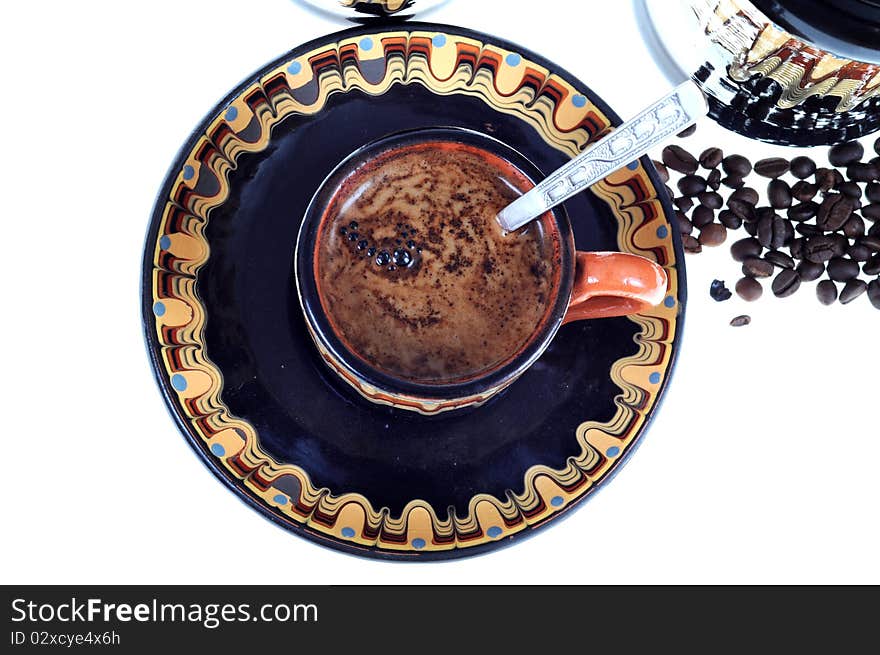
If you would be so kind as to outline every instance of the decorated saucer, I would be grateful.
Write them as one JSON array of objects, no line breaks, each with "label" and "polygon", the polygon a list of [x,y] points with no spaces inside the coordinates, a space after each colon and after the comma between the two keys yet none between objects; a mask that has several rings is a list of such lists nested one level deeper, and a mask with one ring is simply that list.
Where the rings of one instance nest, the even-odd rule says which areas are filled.
[{"label": "decorated saucer", "polygon": [[211,471],[244,502],[280,526],[319,543],[358,555],[412,560],[454,558],[480,553],[529,536],[581,504],[612,477],[637,446],[669,383],[681,333],[686,293],[682,250],[668,198],[648,159],[643,158],[566,203],[579,249],[627,251],[654,259],[669,273],[670,291],[662,305],[640,315],[564,325],[544,355],[510,388],[481,407],[430,417],[368,403],[326,369],[309,337],[294,285],[294,245],[307,205],[324,178],[352,151],[385,135],[423,127],[452,126],[481,132],[506,142],[546,173],[555,169],[621,121],[587,86],[553,63],[498,38],[451,26],[408,22],[391,27],[358,27],[301,45],[253,75],[216,105],[182,148],[158,196],[146,240],[142,285],[145,336],[156,378],[180,430]]}]

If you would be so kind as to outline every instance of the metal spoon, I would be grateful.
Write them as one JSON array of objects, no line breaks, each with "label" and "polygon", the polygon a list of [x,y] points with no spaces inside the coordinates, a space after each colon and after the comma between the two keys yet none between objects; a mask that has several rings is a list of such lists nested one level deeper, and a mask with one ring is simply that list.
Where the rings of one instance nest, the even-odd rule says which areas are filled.
[{"label": "metal spoon", "polygon": [[652,148],[685,129],[707,114],[708,105],[704,94],[694,82],[687,81],[600,140],[589,147],[571,161],[552,173],[542,182],[499,212],[497,218],[505,231],[514,231],[576,194],[639,158]]}]

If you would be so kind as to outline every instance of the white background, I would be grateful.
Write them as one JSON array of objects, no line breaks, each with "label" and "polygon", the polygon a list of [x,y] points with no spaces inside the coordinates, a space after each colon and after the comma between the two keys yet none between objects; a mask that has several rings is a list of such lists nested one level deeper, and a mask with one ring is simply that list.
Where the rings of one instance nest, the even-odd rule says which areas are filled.
[{"label": "white background", "polygon": [[[878,378],[880,314],[862,297],[850,306],[821,307],[810,284],[788,300],[715,303],[708,298],[708,283],[717,275],[733,286],[738,272],[725,247],[687,259],[691,298],[680,361],[665,402],[637,453],[609,486],[566,520],[525,542],[485,556],[449,563],[406,565],[363,560],[327,550],[274,527],[220,486],[179,435],[153,381],[141,336],[139,293],[141,251],[154,196],[178,148],[210,107],[240,80],[283,51],[339,27],[288,0],[152,0],[148,2],[27,2],[5,7],[0,39],[2,82],[2,298],[3,457],[1,583],[880,583]],[[428,17],[497,34],[543,54],[585,81],[625,118],[670,88],[640,39],[630,3],[578,0],[540,2],[541,16],[512,0],[456,0]],[[753,144],[706,123],[688,144],[697,149],[711,142],[758,157],[790,150]],[[729,328],[728,319],[747,310],[755,319],[748,328]]]}]

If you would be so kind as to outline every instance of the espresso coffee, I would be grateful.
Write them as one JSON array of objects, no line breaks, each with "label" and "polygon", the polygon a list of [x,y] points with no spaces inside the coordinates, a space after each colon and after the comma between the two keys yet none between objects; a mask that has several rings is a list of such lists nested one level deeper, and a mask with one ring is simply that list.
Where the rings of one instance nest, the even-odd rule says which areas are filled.
[{"label": "espresso coffee", "polygon": [[514,358],[546,323],[560,284],[560,239],[550,216],[507,235],[495,218],[497,212],[534,185],[506,160],[476,147],[456,142],[432,141],[396,147],[376,155],[350,172],[339,184],[323,212],[317,240],[314,263],[320,301],[333,330],[349,350],[372,367],[396,378],[423,384],[451,384],[483,376]]}]

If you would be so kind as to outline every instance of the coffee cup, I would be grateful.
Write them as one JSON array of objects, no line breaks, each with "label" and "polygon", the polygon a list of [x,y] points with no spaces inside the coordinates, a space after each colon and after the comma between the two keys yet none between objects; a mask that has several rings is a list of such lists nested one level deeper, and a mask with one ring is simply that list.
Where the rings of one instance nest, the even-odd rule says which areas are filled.
[{"label": "coffee cup", "polygon": [[308,329],[325,365],[368,401],[430,416],[482,404],[511,385],[545,352],[563,323],[636,314],[664,301],[668,281],[664,269],[644,257],[620,252],[577,252],[568,216],[561,205],[514,233],[506,234],[494,217],[501,208],[532,187],[543,175],[519,153],[493,137],[457,128],[430,128],[392,135],[358,149],[337,166],[314,194],[298,234],[295,261],[297,291]]}]

